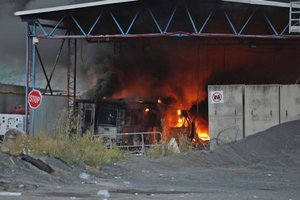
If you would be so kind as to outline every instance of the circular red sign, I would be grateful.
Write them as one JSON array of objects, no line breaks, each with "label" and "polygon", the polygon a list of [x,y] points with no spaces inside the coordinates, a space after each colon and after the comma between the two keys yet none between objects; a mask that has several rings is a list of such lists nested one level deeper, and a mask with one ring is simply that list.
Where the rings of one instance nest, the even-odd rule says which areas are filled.
[{"label": "circular red sign", "polygon": [[212,101],[216,103],[218,103],[222,101],[223,97],[221,93],[219,92],[214,92],[212,95]]},{"label": "circular red sign", "polygon": [[27,100],[30,107],[30,108],[35,109],[36,109],[41,105],[42,99],[42,95],[40,91],[38,90],[34,90],[30,91],[28,95],[28,99]]}]

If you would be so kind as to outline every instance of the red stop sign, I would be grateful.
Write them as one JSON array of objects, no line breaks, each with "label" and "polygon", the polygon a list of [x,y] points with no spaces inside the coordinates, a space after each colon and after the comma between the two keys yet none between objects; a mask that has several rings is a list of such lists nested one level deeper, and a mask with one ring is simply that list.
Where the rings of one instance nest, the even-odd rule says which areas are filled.
[{"label": "red stop sign", "polygon": [[37,109],[40,105],[42,101],[42,95],[40,91],[38,90],[33,90],[29,92],[28,96],[28,100],[27,100],[30,107],[30,108],[35,109]]}]

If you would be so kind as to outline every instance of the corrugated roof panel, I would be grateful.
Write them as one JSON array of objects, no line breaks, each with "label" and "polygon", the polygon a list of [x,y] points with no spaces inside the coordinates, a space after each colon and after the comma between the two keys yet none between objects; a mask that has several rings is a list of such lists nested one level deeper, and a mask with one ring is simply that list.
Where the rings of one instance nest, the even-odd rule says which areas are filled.
[{"label": "corrugated roof panel", "polygon": [[61,11],[68,10],[85,8],[97,6],[100,6],[114,4],[124,3],[137,1],[139,0],[101,0],[103,1],[99,1],[87,3],[83,3],[70,5],[53,7],[48,8],[36,9],[23,11],[19,11],[15,12],[15,15],[18,16],[23,16],[27,15],[40,14],[44,13]]},{"label": "corrugated roof panel", "polygon": [[[15,12],[16,17],[17,16],[22,16],[38,14],[43,14],[53,12],[69,10],[76,9],[86,8],[98,6],[109,5],[122,3],[135,2],[140,0],[100,0],[102,1],[97,1],[93,2],[76,4],[70,5],[53,7],[38,9],[19,11]],[[272,1],[270,0],[221,0],[224,2],[241,3],[245,4],[260,5],[265,6],[282,7],[286,8],[290,7],[290,3],[285,0]]]},{"label": "corrugated roof panel", "polygon": [[288,3],[285,1],[277,1],[261,0],[224,0],[222,1],[229,2],[240,3],[256,5],[270,6],[277,7],[290,7],[290,3]]}]

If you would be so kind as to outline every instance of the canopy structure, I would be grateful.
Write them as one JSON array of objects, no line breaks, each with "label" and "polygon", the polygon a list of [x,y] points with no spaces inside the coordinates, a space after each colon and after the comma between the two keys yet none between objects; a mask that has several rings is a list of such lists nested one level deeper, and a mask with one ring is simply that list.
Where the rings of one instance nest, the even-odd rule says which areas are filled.
[{"label": "canopy structure", "polygon": [[[209,40],[216,39],[242,41],[253,39],[260,41],[295,41],[300,39],[299,35],[289,32],[291,4],[285,1],[247,0],[156,0],[103,0],[94,2],[31,10],[19,11],[14,14],[20,17],[27,24],[26,41],[26,73],[27,77],[26,90],[26,95],[35,84],[36,58],[40,61],[47,83],[44,93],[49,92],[53,95],[51,87],[51,78],[53,73],[49,76],[45,71],[42,59],[38,50],[38,46],[39,40],[62,40],[61,46],[58,52],[58,58],[66,39],[68,42],[69,54],[73,56],[68,68],[68,79],[67,94],[70,99],[70,106],[76,97],[76,87],[77,39],[83,39],[89,42],[97,42],[139,38],[170,37],[192,37]],[[31,110],[26,102],[26,114]]]},{"label": "canopy structure", "polygon": [[[290,3],[275,1],[253,0],[223,0],[199,1],[195,0],[189,1],[185,0],[171,1],[164,0],[160,1],[156,0],[149,1],[141,0],[105,0],[90,3],[86,3],[48,8],[16,12],[15,15],[19,16],[31,26],[36,26],[35,36],[42,38],[54,39],[71,38],[83,38],[90,39],[136,37],[186,36],[191,36],[204,37],[208,36],[225,37],[253,37],[286,38],[289,36],[288,31],[289,13]],[[67,36],[59,29],[65,29],[69,32]]]}]

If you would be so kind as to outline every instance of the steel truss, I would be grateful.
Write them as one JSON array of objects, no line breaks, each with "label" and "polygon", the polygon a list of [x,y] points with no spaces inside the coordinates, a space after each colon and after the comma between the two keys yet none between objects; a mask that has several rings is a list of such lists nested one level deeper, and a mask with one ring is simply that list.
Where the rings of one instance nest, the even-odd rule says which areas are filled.
[{"label": "steel truss", "polygon": [[[272,7],[247,5],[239,5],[228,3],[194,3],[194,1],[187,1],[184,3],[172,2],[155,5],[151,4],[134,3],[134,8],[131,4],[120,7],[97,7],[92,9],[91,12],[75,10],[61,13],[50,20],[37,17],[30,21],[37,26],[37,33],[35,37],[51,39],[76,38],[94,39],[109,38],[155,37],[173,36],[182,37],[186,36],[203,37],[222,37],[245,38],[273,38],[282,39],[296,36],[288,33],[289,25],[289,9]],[[66,29],[70,31],[70,35],[63,35],[61,29]]]}]

